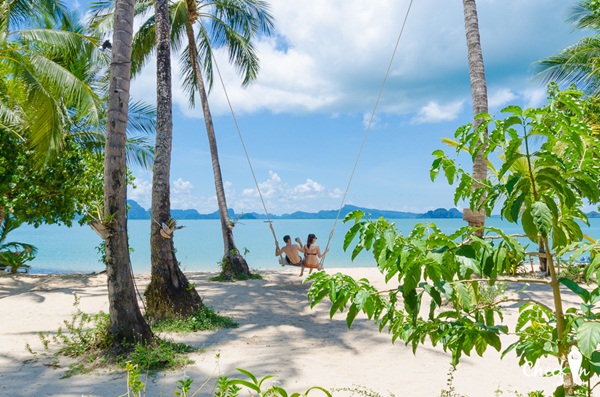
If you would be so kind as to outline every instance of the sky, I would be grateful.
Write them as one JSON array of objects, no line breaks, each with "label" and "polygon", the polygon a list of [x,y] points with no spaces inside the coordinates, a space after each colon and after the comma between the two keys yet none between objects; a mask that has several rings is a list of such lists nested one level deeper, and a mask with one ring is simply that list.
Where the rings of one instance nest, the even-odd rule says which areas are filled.
[{"label": "sky", "polygon": [[[417,212],[453,207],[453,189],[442,177],[434,183],[428,178],[433,151],[444,147],[440,138],[452,137],[456,129],[473,119],[462,1],[416,0],[413,4],[376,112],[367,136],[366,131],[409,4],[409,0],[267,0],[275,20],[275,29],[271,37],[261,37],[255,44],[260,58],[261,68],[257,81],[245,89],[223,52],[218,52],[217,60],[267,211],[271,214],[338,209],[343,203],[369,208]],[[583,37],[565,21],[574,0],[477,0],[479,23],[491,114],[498,116],[505,105],[540,106],[545,103],[545,85],[535,77],[534,62],[553,54]],[[201,108],[191,108],[178,78],[179,66],[174,56],[173,74],[174,130],[171,176],[172,209],[197,209],[201,213],[215,212],[217,208],[211,161]],[[222,87],[217,79],[209,98],[214,120],[228,207],[237,213],[264,212],[248,162]],[[155,67],[152,59],[131,85],[132,98],[155,102]],[[128,196],[146,208],[150,207],[152,171],[134,168],[136,188],[129,189]],[[472,165],[463,163],[466,170]]]}]

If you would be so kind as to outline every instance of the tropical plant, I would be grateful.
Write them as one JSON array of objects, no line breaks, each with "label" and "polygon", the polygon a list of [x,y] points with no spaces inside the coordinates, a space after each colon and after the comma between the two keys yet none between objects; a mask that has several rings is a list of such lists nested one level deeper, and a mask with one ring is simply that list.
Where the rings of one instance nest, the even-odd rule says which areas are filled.
[{"label": "tropical plant", "polygon": [[145,292],[146,302],[146,313],[154,319],[175,318],[186,318],[202,310],[203,304],[199,294],[181,270],[176,257],[173,239],[176,227],[170,213],[170,174],[172,139],[172,100],[170,30],[168,0],[155,0],[155,21],[157,68],[157,129],[153,175],[151,212],[152,216],[150,241],[151,249],[151,280]]},{"label": "tropical plant", "polygon": [[[587,251],[593,260],[582,270],[587,281],[600,277],[600,243],[584,240],[580,223],[588,223],[582,208],[584,202],[597,203],[600,199],[599,179],[600,142],[597,135],[584,120],[588,105],[577,90],[559,91],[551,84],[548,106],[523,110],[518,105],[504,108],[505,118],[496,120],[483,114],[484,122],[476,129],[471,123],[458,129],[455,135],[458,142],[457,155],[466,147],[473,160],[485,144],[485,155],[497,154],[501,165],[497,179],[477,181],[441,150],[436,150],[431,172],[432,179],[443,173],[451,184],[456,183],[455,203],[466,198],[474,209],[482,209],[489,215],[499,206],[501,217],[512,223],[520,223],[531,242],[543,242],[550,278],[505,277],[513,260],[524,260],[526,248],[517,238],[492,227],[475,228],[467,226],[445,235],[435,224],[418,224],[406,237],[398,232],[393,223],[381,218],[377,220],[366,219],[360,210],[349,214],[344,221],[354,223],[345,237],[344,248],[348,247],[358,238],[352,257],[364,250],[371,250],[379,268],[387,281],[397,279],[399,287],[380,292],[365,279],[357,281],[343,274],[329,275],[321,272],[308,276],[312,284],[308,294],[313,306],[326,297],[332,301],[331,316],[348,307],[346,320],[349,327],[361,311],[392,335],[392,340],[401,339],[415,350],[428,339],[434,345],[438,344],[452,353],[452,364],[457,365],[462,355],[474,351],[481,356],[489,346],[499,351],[503,348],[500,335],[508,332],[508,327],[502,323],[502,302],[521,302],[515,333],[519,339],[504,350],[503,355],[515,350],[521,365],[534,365],[540,357],[553,356],[558,360],[563,380],[555,395],[574,395],[573,375],[569,369],[568,354],[574,348],[581,352],[583,369],[579,375],[584,382],[600,373],[598,345],[600,341],[600,313],[595,304],[600,301],[600,288],[589,290],[573,281],[557,276],[557,260],[576,260]],[[527,283],[534,283],[547,288],[552,296],[552,304],[546,304],[534,295],[527,296]],[[569,289],[581,299],[581,305],[564,309],[561,286]],[[491,294],[485,291],[500,282],[518,286],[508,294]],[[480,136],[488,126],[492,129],[487,144]],[[420,310],[426,295],[430,301],[429,309]],[[511,165],[517,162],[525,162],[525,171]],[[484,237],[474,233],[484,230]],[[491,234],[500,239],[485,238]]]},{"label": "tropical plant", "polygon": [[34,153],[40,163],[51,159],[64,145],[64,139],[77,119],[84,121],[86,125],[99,125],[100,101],[91,86],[81,79],[77,72],[65,66],[65,60],[77,58],[77,54],[96,45],[95,39],[73,29],[72,21],[64,10],[64,5],[58,0],[51,0],[39,2],[28,0],[3,2],[0,16],[0,128],[22,138],[27,133],[30,147],[37,149]]},{"label": "tropical plant", "polygon": [[[229,217],[220,165],[215,131],[206,91],[212,87],[215,67],[214,49],[226,49],[230,60],[243,77],[243,85],[249,84],[256,78],[259,68],[258,57],[251,41],[259,34],[270,34],[273,22],[266,2],[259,0],[180,0],[172,3],[170,7],[171,19],[171,35],[173,49],[184,48],[180,53],[181,71],[185,89],[189,96],[190,105],[195,106],[196,94],[200,97],[212,161],[217,200],[220,216],[222,233],[224,242],[223,273],[226,279],[238,278],[240,275],[249,276],[251,272],[245,260],[237,248],[233,236],[233,225]],[[140,70],[154,50],[155,44],[155,19],[151,14],[137,32],[134,40],[133,65],[134,73]],[[96,13],[94,25],[99,31],[107,31],[111,29],[107,16],[112,13],[112,2],[103,1],[94,6]],[[138,3],[138,14],[147,15],[152,1]]]},{"label": "tropical plant", "polygon": [[600,76],[597,65],[597,60],[600,49],[600,2],[596,0],[581,0],[572,6],[568,21],[572,23],[574,28],[578,30],[590,29],[596,33],[592,36],[587,36],[556,54],[539,61],[535,65],[538,70],[537,76],[546,82],[557,82],[561,84],[575,84],[579,89],[592,96],[600,96]]},{"label": "tropical plant", "polygon": [[[486,81],[482,50],[481,46],[479,28],[476,4],[476,0],[463,0],[463,6],[468,56],[469,73],[472,93],[472,101],[474,120],[474,125],[476,129],[484,120],[478,115],[488,112],[488,102]],[[484,181],[487,177],[488,160],[485,154],[485,144],[480,150],[473,162],[473,178],[477,181]],[[470,226],[477,227],[485,225],[485,213],[482,211],[474,211],[472,207],[463,209],[463,219],[467,221]],[[487,140],[487,130],[482,130],[482,135],[484,142]]]},{"label": "tropical plant", "polygon": [[104,208],[103,225],[107,229],[106,240],[106,257],[110,322],[110,328],[116,348],[125,348],[138,342],[150,342],[153,337],[152,331],[141,314],[134,288],[128,245],[126,209],[126,155],[125,148],[130,90],[131,48],[134,17],[134,0],[117,0],[115,6],[113,43],[112,47],[108,96],[106,142],[104,164]]},{"label": "tropical plant", "polygon": [[30,266],[25,263],[35,258],[37,248],[30,244],[18,242],[7,242],[7,235],[19,226],[19,223],[13,223],[12,218],[7,218],[2,222],[0,224],[0,271],[3,271],[6,267],[10,268],[11,273],[16,273],[20,269],[29,269]]}]

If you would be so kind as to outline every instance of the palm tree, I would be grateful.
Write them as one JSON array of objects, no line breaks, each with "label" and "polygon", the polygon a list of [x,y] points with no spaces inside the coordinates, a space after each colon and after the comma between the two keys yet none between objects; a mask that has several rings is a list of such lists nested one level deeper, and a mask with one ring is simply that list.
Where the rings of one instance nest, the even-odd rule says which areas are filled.
[{"label": "palm tree", "polygon": [[572,22],[576,29],[591,29],[597,32],[593,37],[584,37],[578,42],[549,57],[539,61],[535,64],[538,71],[537,76],[547,83],[553,81],[564,84],[575,84],[579,89],[592,96],[600,97],[600,71],[597,61],[600,55],[600,16],[598,2],[589,0],[583,0],[573,6],[568,21]]},{"label": "palm tree", "polygon": [[[209,90],[213,81],[213,48],[227,47],[230,60],[243,76],[243,85],[247,85],[256,78],[259,69],[258,58],[251,41],[257,35],[263,33],[268,35],[273,26],[273,21],[265,2],[258,0],[224,0],[204,1],[188,0],[179,2],[174,6],[173,21],[173,33],[184,32],[187,38],[187,46],[183,52],[182,67],[184,74],[185,87],[190,95],[190,102],[194,104],[194,93],[199,94],[202,107],[211,155],[216,192],[224,244],[224,255],[222,261],[222,275],[225,279],[242,278],[251,275],[248,265],[236,246],[233,236],[233,223],[229,218],[220,165],[215,131],[202,72],[205,72]],[[198,29],[194,35],[194,27]]]},{"label": "palm tree", "polygon": [[[475,0],[463,0],[463,4],[466,36],[468,51],[468,59],[470,79],[471,85],[474,120],[474,128],[478,129],[483,120],[477,117],[479,114],[488,112],[488,102],[486,80],[481,46],[477,12]],[[473,163],[473,171],[472,176],[475,181],[479,183],[487,179],[487,173],[488,161],[485,152],[487,145],[487,128],[483,132],[483,144],[478,153]],[[477,209],[465,208],[463,214],[463,219],[468,222],[469,226],[476,227],[484,226],[485,222],[485,211]],[[482,236],[483,231],[479,232]]]},{"label": "palm tree", "polygon": [[[0,16],[0,69],[2,73],[0,96],[0,126],[23,138],[27,133],[30,145],[34,148],[41,163],[50,160],[62,146],[65,134],[73,124],[74,117],[85,115],[85,124],[97,126],[99,122],[100,102],[92,87],[64,64],[63,60],[77,57],[83,48],[94,46],[94,39],[71,29],[72,23],[63,10],[62,4],[56,0],[50,0],[38,2],[30,0],[16,0],[9,2],[2,2]],[[20,90],[25,95],[10,95]]]},{"label": "palm tree", "polygon": [[134,10],[135,0],[117,0],[115,5],[114,28],[108,99],[107,123],[104,172],[104,222],[109,231],[106,241],[106,258],[109,298],[110,330],[117,344],[123,341],[131,343],[140,342],[147,342],[153,338],[152,332],[142,315],[136,298],[130,262],[127,232],[126,205],[126,162],[125,158],[126,128],[128,117],[131,59],[131,46],[133,34]]},{"label": "palm tree", "polygon": [[172,235],[175,225],[170,215],[170,173],[172,138],[172,100],[170,42],[169,34],[170,30],[168,0],[155,0],[155,17],[157,72],[157,128],[153,176],[151,213],[153,221],[151,225],[151,281],[145,292],[148,315],[156,319],[168,317],[188,317],[202,308],[202,300],[194,287],[190,284],[180,268],[176,257]]},{"label": "palm tree", "polygon": [[[209,105],[207,92],[212,86],[214,74],[214,49],[227,48],[229,58],[243,78],[242,83],[244,87],[255,80],[259,69],[258,58],[251,40],[259,34],[269,35],[273,25],[273,19],[268,10],[268,5],[262,0],[178,0],[170,5],[171,21],[171,29],[170,33],[173,49],[185,48],[180,52],[181,68],[185,89],[189,96],[190,104],[195,107],[195,94],[199,95],[204,117],[211,155],[216,193],[224,245],[223,269],[222,276],[226,279],[245,278],[251,275],[248,265],[236,246],[233,236],[233,223],[229,217],[219,159],[215,130]],[[134,73],[140,70],[154,49],[155,43],[155,18],[150,16],[135,35],[132,69]],[[106,16],[111,14],[112,3],[106,2],[94,4],[97,16],[95,23],[98,29],[110,30],[110,24]],[[147,14],[152,1],[142,1],[137,4],[139,14]]]}]

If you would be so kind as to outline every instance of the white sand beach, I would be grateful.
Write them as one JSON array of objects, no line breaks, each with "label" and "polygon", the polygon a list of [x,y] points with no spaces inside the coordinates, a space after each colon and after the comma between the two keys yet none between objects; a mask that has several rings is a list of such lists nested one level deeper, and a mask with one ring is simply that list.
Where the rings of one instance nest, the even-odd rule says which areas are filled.
[{"label": "white sand beach", "polygon": [[[400,343],[393,345],[387,332],[380,334],[374,324],[360,314],[351,330],[346,327],[344,314],[329,320],[329,304],[323,303],[311,310],[306,295],[308,287],[298,275],[298,269],[286,267],[280,270],[264,271],[265,279],[230,283],[207,282],[212,272],[189,273],[188,278],[195,284],[205,303],[224,315],[232,317],[240,324],[238,328],[171,336],[176,340],[201,349],[189,356],[196,362],[181,371],[164,371],[146,379],[146,396],[171,396],[175,390],[177,379],[188,376],[195,380],[195,389],[213,375],[213,380],[198,395],[208,395],[216,375],[238,376],[235,368],[242,367],[258,376],[275,375],[273,380],[290,392],[302,392],[314,385],[330,388],[365,387],[386,396],[438,396],[445,387],[451,356],[439,347],[421,346],[414,356],[410,348]],[[57,275],[1,274],[0,282],[0,396],[118,396],[126,393],[126,380],[123,372],[96,371],[92,373],[61,379],[67,370],[68,361],[62,357],[56,365],[52,354],[43,349],[38,332],[55,332],[73,312],[74,292],[81,298],[80,309],[88,314],[108,310],[106,275]],[[519,368],[513,352],[500,361],[500,353],[490,350],[483,356],[463,357],[455,375],[453,384],[457,394],[473,397],[488,396],[513,396],[515,391],[522,393],[535,390],[553,390],[561,381],[557,378],[545,378],[540,375],[541,369],[553,369],[557,365],[554,359],[544,360],[536,370]],[[366,277],[383,287],[383,279],[376,269],[327,269],[328,273],[340,271],[356,277]],[[505,320],[512,327],[516,320],[517,306],[509,307]],[[136,279],[141,292],[148,281],[149,275],[138,275]],[[551,301],[550,293],[530,290],[539,299]],[[515,336],[503,337],[505,348]],[[37,354],[31,355],[26,344]],[[351,395],[347,391],[336,395]]]}]

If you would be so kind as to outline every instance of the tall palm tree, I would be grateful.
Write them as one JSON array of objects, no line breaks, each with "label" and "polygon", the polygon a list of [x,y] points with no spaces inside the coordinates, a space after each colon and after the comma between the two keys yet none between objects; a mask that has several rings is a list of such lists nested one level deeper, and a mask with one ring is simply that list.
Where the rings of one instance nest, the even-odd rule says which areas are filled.
[{"label": "tall palm tree", "polygon": [[600,56],[600,6],[594,0],[582,0],[572,7],[568,20],[577,29],[590,29],[596,32],[593,36],[583,38],[578,42],[547,58],[540,60],[535,64],[538,77],[547,83],[553,81],[563,84],[576,84],[579,89],[592,96],[600,97],[600,71],[597,60]]},{"label": "tall palm tree", "polygon": [[[273,25],[273,19],[269,12],[267,3],[260,0],[178,0],[171,4],[171,41],[174,49],[184,48],[180,53],[181,69],[185,89],[189,96],[190,104],[195,107],[196,94],[200,98],[211,155],[216,193],[224,245],[223,269],[222,274],[226,279],[243,278],[251,275],[248,265],[236,246],[233,236],[233,228],[234,222],[230,222],[218,154],[217,142],[207,92],[212,86],[214,75],[214,49],[226,48],[229,58],[243,78],[242,82],[244,86],[256,79],[259,68],[258,58],[251,40],[261,34],[269,35]],[[132,69],[134,73],[140,70],[155,47],[155,18],[151,15],[140,27],[135,37]],[[107,1],[95,4],[96,18],[96,26],[106,31],[111,28],[107,15],[111,14],[112,3]],[[152,0],[147,0],[137,3],[137,12],[142,15],[149,15],[148,9],[152,5]]]},{"label": "tall palm tree", "polygon": [[[183,52],[182,67],[185,80],[185,87],[190,95],[190,100],[193,105],[195,92],[199,94],[202,107],[211,155],[217,200],[220,216],[222,233],[224,244],[224,255],[222,261],[222,275],[225,279],[242,278],[251,275],[248,265],[236,246],[233,235],[233,223],[229,218],[220,165],[216,138],[203,75],[203,70],[210,90],[213,80],[213,49],[223,47],[228,50],[230,62],[234,64],[243,77],[243,85],[247,85],[256,78],[259,68],[258,58],[251,41],[256,36],[262,33],[268,35],[273,26],[273,19],[269,12],[267,3],[260,0],[222,0],[206,1],[188,0],[175,3],[173,18],[173,35],[177,32],[184,32],[187,39],[187,46]],[[197,29],[196,35],[193,28]]]},{"label": "tall palm tree", "polygon": [[155,17],[157,72],[157,128],[153,174],[152,197],[151,211],[153,222],[151,222],[151,281],[146,290],[147,314],[156,319],[168,317],[188,317],[202,308],[202,300],[194,287],[190,284],[180,268],[176,257],[172,235],[175,225],[170,214],[170,174],[172,139],[172,103],[170,31],[168,0],[155,0]]},{"label": "tall palm tree", "polygon": [[152,339],[152,331],[142,316],[135,293],[128,244],[126,210],[126,162],[125,158],[126,126],[128,117],[131,59],[135,0],[116,0],[114,19],[114,27],[108,99],[107,125],[104,170],[104,221],[109,231],[106,241],[106,257],[109,299],[110,330],[118,344],[124,341],[131,343],[139,341],[146,342]]},{"label": "tall palm tree", "polygon": [[[486,81],[479,29],[476,2],[475,0],[463,0],[463,5],[468,56],[469,71],[472,95],[472,100],[474,119],[474,128],[478,129],[483,120],[477,117],[479,114],[488,112],[488,101]],[[488,160],[485,154],[485,150],[487,146],[487,129],[484,130],[483,135],[484,143],[480,149],[474,161],[472,176],[476,182],[484,181],[487,177]],[[465,208],[463,212],[463,219],[468,222],[469,226],[476,227],[484,226],[485,222],[485,211],[476,209]]]}]

